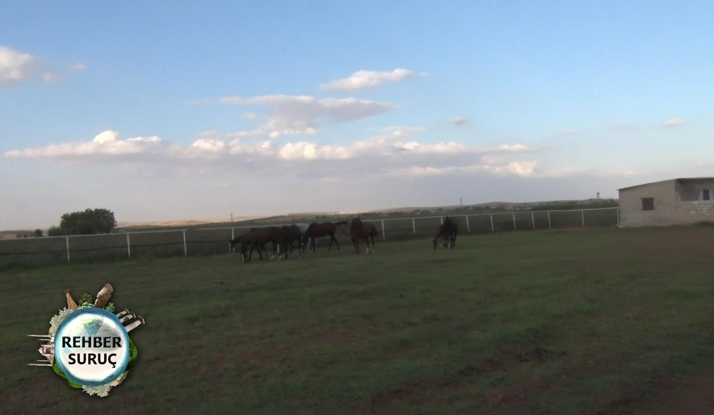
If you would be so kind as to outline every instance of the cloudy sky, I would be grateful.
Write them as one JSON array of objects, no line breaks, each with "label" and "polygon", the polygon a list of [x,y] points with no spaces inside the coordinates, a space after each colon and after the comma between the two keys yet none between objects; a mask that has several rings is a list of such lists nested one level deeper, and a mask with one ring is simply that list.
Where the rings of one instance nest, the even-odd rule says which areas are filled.
[{"label": "cloudy sky", "polygon": [[101,206],[114,210],[119,221],[177,220],[312,211],[356,210],[404,206],[423,206],[494,201],[526,201],[617,196],[616,188],[669,177],[714,176],[714,47],[714,4],[710,2],[566,2],[413,2],[209,2],[198,5],[175,2],[114,3],[82,1],[66,3],[6,1],[0,14],[0,229],[47,226],[56,223],[63,212]]}]

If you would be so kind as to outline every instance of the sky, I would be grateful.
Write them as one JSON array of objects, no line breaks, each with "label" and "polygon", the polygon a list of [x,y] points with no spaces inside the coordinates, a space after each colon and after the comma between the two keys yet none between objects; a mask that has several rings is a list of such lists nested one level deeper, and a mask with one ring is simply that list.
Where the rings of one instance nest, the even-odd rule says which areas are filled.
[{"label": "sky", "polygon": [[0,11],[0,229],[46,227],[58,223],[62,213],[90,208],[111,208],[120,222],[223,218],[321,211],[348,211],[409,206],[432,206],[500,201],[518,202],[616,196],[620,187],[669,178],[714,176],[714,47],[714,2],[507,1],[210,2],[49,2],[5,0]]}]

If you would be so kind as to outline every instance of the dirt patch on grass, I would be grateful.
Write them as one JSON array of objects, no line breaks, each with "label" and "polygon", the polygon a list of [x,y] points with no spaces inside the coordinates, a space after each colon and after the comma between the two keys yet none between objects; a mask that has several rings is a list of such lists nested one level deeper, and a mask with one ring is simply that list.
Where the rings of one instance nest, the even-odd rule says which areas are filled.
[{"label": "dirt patch on grass", "polygon": [[660,415],[680,414],[695,415],[709,415],[714,413],[714,377],[706,376],[697,376],[675,382],[671,380],[659,382],[652,392],[644,396],[628,397],[612,404],[609,409],[602,411],[597,415],[629,415],[633,414]]}]

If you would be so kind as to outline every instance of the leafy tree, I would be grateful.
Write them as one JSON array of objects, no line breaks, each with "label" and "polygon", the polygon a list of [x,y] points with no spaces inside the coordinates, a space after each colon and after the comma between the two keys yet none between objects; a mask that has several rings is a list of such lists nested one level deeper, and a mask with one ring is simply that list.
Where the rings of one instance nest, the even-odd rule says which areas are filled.
[{"label": "leafy tree", "polygon": [[51,226],[48,230],[47,234],[49,235],[47,236],[61,236],[63,235],[63,231],[57,226]]},{"label": "leafy tree", "polygon": [[36,229],[33,234],[34,237],[42,237],[43,235],[43,231],[40,229]]},{"label": "leafy tree", "polygon": [[66,235],[86,234],[109,233],[116,227],[116,221],[113,212],[107,209],[87,209],[83,211],[68,213],[62,215],[60,225],[51,227],[48,232],[49,236]]}]

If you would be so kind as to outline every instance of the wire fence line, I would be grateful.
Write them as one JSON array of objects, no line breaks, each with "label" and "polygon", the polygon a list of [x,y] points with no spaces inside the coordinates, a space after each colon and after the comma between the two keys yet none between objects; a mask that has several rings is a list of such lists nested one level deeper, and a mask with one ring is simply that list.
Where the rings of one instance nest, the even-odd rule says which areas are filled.
[{"label": "wire fence line", "polygon": [[[89,261],[97,259],[126,258],[209,255],[229,252],[228,241],[248,229],[286,225],[281,224],[270,224],[128,232],[104,234],[60,236],[0,240],[0,268],[15,264],[35,265],[63,262],[67,263]],[[619,226],[619,207],[609,208],[530,211],[511,211],[491,213],[423,216],[392,218],[364,218],[363,221],[373,223],[384,241],[434,236],[437,226],[443,223],[444,217],[448,216],[460,223],[459,234],[486,233],[490,232],[581,227]],[[338,235],[340,242],[348,242],[347,235]]]}]

